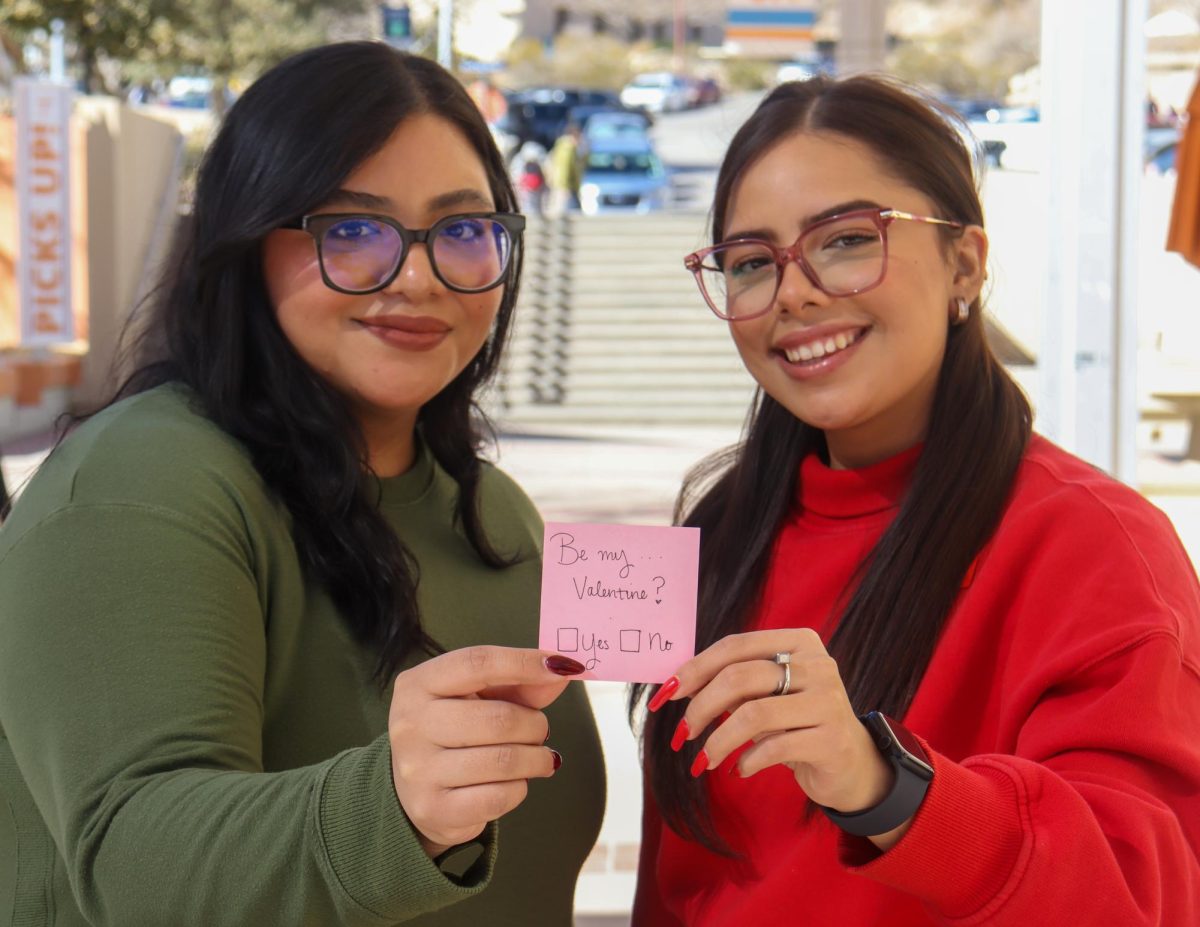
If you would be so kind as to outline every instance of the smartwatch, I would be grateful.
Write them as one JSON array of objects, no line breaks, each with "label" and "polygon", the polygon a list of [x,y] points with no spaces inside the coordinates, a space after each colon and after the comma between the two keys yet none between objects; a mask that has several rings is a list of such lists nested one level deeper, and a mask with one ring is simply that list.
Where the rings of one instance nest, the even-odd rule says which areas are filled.
[{"label": "smartwatch", "polygon": [[859,718],[868,730],[876,746],[893,768],[895,775],[894,783],[888,795],[877,805],[855,813],[843,813],[819,805],[826,816],[841,829],[855,836],[868,837],[886,833],[896,828],[914,815],[924,799],[934,772],[927,754],[915,737],[899,723],[878,711],[873,711]]}]

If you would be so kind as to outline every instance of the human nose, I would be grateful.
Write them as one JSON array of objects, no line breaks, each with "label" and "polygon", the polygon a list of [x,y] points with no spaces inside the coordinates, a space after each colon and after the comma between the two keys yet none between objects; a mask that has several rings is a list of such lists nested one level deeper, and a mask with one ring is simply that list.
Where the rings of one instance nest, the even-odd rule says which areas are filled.
[{"label": "human nose", "polygon": [[434,292],[442,285],[434,271],[428,243],[422,242],[413,242],[407,250],[397,274],[385,288],[385,292],[401,295],[417,296]]},{"label": "human nose", "polygon": [[779,276],[774,308],[778,311],[786,311],[792,313],[800,312],[807,308],[816,308],[828,304],[829,298],[811,277],[796,255],[788,254],[783,262],[779,265]]}]

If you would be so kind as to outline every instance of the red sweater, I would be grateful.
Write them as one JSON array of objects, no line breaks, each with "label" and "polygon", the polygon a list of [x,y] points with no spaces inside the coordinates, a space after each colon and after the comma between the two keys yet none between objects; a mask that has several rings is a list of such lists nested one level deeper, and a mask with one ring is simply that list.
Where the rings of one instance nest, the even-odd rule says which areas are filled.
[{"label": "red sweater", "polygon": [[[804,821],[805,797],[787,768],[775,766],[745,780],[727,774],[727,763],[705,775],[717,828],[745,858],[731,862],[675,835],[647,800],[634,926],[832,925],[898,927],[921,925],[1196,927],[1200,921],[1200,596],[1193,567],[1165,516],[1131,490],[1036,436],[1019,471],[1012,500],[997,532],[976,561],[904,722],[928,747],[936,775],[908,833],[889,851],[880,855],[867,840],[845,836],[820,815]],[[755,628],[821,627],[852,572],[892,519],[920,452],[915,450],[859,471],[831,471],[812,456],[802,463],[798,506],[778,538]]]}]

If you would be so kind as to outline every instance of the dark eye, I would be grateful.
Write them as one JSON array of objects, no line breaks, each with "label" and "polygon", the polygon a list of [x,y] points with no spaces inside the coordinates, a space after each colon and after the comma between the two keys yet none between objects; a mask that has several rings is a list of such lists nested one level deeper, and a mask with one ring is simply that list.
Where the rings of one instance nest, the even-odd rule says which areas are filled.
[{"label": "dark eye", "polygon": [[845,250],[865,245],[878,243],[879,236],[873,232],[865,230],[860,231],[846,230],[835,234],[825,241],[823,247],[829,249]]},{"label": "dark eye", "polygon": [[727,272],[734,277],[743,276],[760,270],[765,266],[773,262],[765,255],[753,255],[733,261]]},{"label": "dark eye", "polygon": [[384,234],[379,222],[366,219],[349,219],[340,221],[331,227],[327,233],[330,238],[342,242],[357,242],[369,240]]},{"label": "dark eye", "polygon": [[485,237],[485,222],[478,219],[459,219],[445,226],[439,234],[460,242],[468,243],[476,241]]}]

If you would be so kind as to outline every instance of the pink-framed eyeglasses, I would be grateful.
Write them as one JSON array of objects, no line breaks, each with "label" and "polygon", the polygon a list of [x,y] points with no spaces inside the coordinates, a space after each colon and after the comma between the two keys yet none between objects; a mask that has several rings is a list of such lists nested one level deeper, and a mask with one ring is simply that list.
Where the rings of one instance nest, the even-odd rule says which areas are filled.
[{"label": "pink-framed eyeglasses", "polygon": [[964,223],[938,218],[916,215],[890,208],[871,208],[851,211],[821,220],[805,228],[790,247],[782,249],[763,239],[735,239],[696,251],[684,258],[685,267],[692,273],[708,306],[719,318],[739,322],[765,315],[774,304],[786,265],[795,262],[815,288],[835,298],[856,295],[880,286],[886,274],[888,247],[888,227],[898,219],[962,229]]}]

